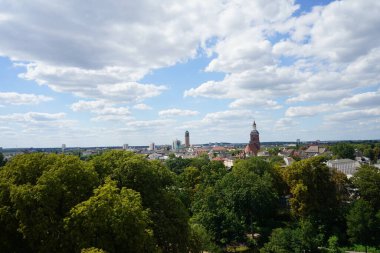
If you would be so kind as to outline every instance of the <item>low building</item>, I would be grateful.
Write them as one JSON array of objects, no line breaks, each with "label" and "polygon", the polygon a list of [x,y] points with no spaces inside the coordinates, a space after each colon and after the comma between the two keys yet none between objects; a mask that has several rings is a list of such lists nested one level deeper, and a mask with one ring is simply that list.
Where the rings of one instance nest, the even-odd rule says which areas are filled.
[{"label": "low building", "polygon": [[349,159],[338,159],[336,160],[331,160],[327,161],[327,166],[331,168],[334,168],[343,173],[347,175],[347,177],[351,177],[357,170],[360,166],[360,163],[357,161]]},{"label": "low building", "polygon": [[323,147],[316,145],[312,145],[308,147],[305,151],[306,155],[309,157],[316,156],[322,154],[326,152],[326,148],[324,147]]},{"label": "low building", "polygon": [[294,161],[295,160],[291,157],[284,157],[283,160],[284,158],[285,166],[290,166]]}]

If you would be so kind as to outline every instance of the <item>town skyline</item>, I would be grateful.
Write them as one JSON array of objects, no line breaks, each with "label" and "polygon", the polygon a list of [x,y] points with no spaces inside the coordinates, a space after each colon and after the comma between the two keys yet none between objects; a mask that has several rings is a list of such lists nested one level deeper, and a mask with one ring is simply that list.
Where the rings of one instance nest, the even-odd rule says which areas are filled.
[{"label": "town skyline", "polygon": [[36,2],[4,0],[0,4],[0,131],[0,147],[58,147],[62,144],[73,147],[119,146],[126,143],[130,145],[169,144],[176,138],[184,142],[184,131],[190,131],[191,143],[225,142],[236,143],[248,143],[252,122],[256,120],[261,142],[305,140],[303,141],[372,140],[380,140],[380,17],[380,3],[374,0],[361,1],[303,0],[247,1],[243,0],[178,2],[171,0],[161,2],[141,1],[137,3],[112,0],[91,4],[69,0],[64,2],[40,0]]}]

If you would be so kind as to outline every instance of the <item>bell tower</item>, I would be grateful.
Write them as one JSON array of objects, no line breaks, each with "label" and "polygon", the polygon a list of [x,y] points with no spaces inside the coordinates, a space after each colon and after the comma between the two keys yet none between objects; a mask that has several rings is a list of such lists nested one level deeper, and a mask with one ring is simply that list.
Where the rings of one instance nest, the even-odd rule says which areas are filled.
[{"label": "bell tower", "polygon": [[260,150],[260,144],[259,133],[257,130],[255,120],[252,125],[253,129],[250,134],[250,140],[245,150],[245,153],[249,155],[256,156],[257,156],[258,151]]}]

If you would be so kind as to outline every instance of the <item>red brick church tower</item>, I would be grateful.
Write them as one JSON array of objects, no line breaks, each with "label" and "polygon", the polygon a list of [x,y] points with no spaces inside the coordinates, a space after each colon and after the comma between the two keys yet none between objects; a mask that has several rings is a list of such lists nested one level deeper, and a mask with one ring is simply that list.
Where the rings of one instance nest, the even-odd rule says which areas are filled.
[{"label": "red brick church tower", "polygon": [[253,124],[253,129],[250,134],[250,140],[248,144],[245,149],[245,154],[251,156],[257,156],[258,151],[260,150],[260,146],[259,133],[256,128],[256,125],[255,120]]}]

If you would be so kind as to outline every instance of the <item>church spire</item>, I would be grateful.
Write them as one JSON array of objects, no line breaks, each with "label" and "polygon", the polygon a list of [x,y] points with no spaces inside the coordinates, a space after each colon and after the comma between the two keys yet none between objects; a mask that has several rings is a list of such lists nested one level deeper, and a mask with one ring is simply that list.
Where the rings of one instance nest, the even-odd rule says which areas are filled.
[{"label": "church spire", "polygon": [[256,124],[254,120],[253,126],[253,130],[258,130],[256,128]]}]

